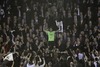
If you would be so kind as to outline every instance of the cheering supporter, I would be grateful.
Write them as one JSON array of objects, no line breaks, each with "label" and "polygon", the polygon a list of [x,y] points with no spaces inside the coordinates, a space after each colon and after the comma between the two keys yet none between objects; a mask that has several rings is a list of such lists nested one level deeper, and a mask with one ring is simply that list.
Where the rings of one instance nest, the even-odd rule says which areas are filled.
[{"label": "cheering supporter", "polygon": [[100,0],[1,0],[0,5],[0,67],[100,67]]}]

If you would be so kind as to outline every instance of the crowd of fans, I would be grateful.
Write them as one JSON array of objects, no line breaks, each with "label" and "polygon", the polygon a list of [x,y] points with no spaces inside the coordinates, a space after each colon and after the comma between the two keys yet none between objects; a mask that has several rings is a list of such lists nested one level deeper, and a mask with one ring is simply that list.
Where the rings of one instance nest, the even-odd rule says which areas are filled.
[{"label": "crowd of fans", "polygon": [[[0,58],[0,63],[1,67],[100,67],[100,0],[1,0],[0,3],[0,57],[2,54],[2,58]],[[4,57],[10,53],[14,53],[13,56],[14,56],[14,60],[12,61],[3,60]]]}]

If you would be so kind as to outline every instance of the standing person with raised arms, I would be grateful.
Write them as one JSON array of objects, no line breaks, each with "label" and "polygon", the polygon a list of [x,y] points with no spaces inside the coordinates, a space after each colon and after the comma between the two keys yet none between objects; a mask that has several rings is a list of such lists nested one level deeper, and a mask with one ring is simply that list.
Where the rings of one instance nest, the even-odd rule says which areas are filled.
[{"label": "standing person with raised arms", "polygon": [[54,30],[51,28],[48,30],[44,30],[44,33],[45,31],[48,37],[48,44],[50,47],[50,49],[52,49],[54,45],[55,39],[55,35],[56,31],[52,31]]}]

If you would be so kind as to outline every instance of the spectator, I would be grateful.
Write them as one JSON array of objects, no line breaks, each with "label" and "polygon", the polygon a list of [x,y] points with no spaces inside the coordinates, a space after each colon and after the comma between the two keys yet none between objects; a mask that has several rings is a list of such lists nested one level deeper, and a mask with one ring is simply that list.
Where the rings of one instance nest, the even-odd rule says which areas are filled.
[{"label": "spectator", "polygon": [[[75,1],[69,0],[23,0],[19,1],[21,0],[2,0],[0,4],[0,52],[3,56],[2,58],[1,56],[0,63],[1,65],[16,67],[36,67],[34,66],[43,67],[90,67],[100,67],[100,20],[100,11],[99,6],[100,0],[73,0]],[[10,62],[10,61],[5,62],[5,61],[1,59],[5,58],[5,54],[9,54],[10,53],[16,53],[14,54],[13,54],[14,60]]]}]

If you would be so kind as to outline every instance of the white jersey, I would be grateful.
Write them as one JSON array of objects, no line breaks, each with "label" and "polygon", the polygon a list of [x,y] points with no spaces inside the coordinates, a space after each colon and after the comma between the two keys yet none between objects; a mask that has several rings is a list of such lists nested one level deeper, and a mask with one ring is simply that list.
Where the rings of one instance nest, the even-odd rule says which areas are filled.
[{"label": "white jersey", "polygon": [[63,22],[61,21],[57,22],[59,21],[54,21],[56,22],[56,26],[59,28],[58,32],[63,32]]}]

